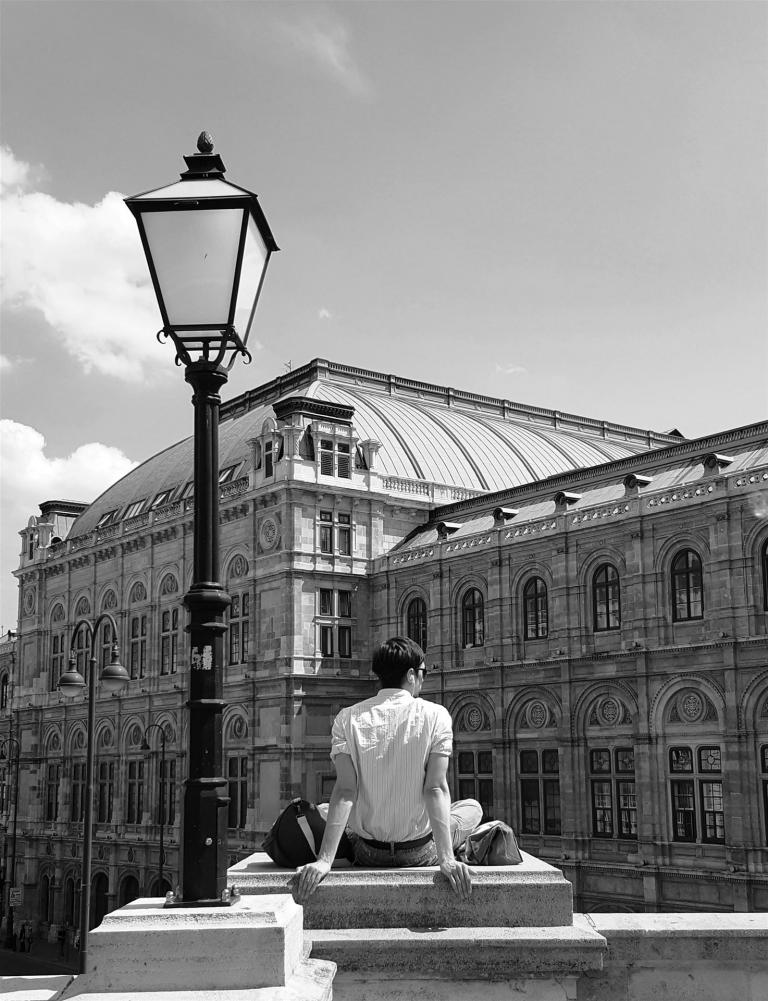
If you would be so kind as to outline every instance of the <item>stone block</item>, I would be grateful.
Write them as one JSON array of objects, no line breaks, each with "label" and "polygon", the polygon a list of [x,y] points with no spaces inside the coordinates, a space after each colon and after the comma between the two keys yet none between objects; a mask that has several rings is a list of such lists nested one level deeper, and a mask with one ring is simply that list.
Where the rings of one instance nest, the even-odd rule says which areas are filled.
[{"label": "stone block", "polygon": [[[523,852],[523,863],[516,866],[473,868],[473,889],[470,901],[465,903],[455,896],[437,867],[401,869],[364,869],[344,863],[336,865],[304,907],[304,925],[307,929],[532,927],[567,926],[573,922],[572,888],[560,870]],[[278,867],[263,853],[255,853],[228,870],[229,880],[245,895],[290,893],[293,887],[296,872]]]},{"label": "stone block", "polygon": [[241,898],[229,907],[164,908],[162,899],[139,899],[105,916],[103,923],[89,934],[88,968],[76,983],[89,991],[119,991],[129,984],[136,994],[148,991],[221,990],[285,986],[303,957],[303,934],[301,909],[288,895]]}]

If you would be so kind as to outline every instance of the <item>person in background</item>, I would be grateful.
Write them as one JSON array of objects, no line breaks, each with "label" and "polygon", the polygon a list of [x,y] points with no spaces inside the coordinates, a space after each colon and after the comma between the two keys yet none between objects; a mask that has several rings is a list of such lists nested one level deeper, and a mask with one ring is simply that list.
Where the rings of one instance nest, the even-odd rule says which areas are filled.
[{"label": "person in background", "polygon": [[316,861],[298,869],[295,894],[299,904],[307,900],[329,872],[344,829],[354,847],[356,863],[366,867],[404,867],[438,865],[456,895],[468,901],[473,886],[469,867],[454,858],[454,852],[482,820],[482,807],[474,800],[463,800],[452,804],[446,776],[453,745],[451,714],[442,706],[419,698],[426,672],[423,650],[413,640],[395,636],[382,644],[373,657],[372,669],[382,683],[378,695],[340,711],[333,724],[331,756],[337,772],[321,848]]}]

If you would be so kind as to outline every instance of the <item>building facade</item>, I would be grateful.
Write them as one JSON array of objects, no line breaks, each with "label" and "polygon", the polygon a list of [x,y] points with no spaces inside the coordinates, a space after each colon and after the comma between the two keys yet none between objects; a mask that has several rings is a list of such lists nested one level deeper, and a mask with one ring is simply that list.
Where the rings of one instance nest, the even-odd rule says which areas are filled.
[{"label": "building facade", "polygon": [[[760,506],[768,484],[767,425],[695,441],[516,404],[317,360],[223,405],[220,438],[222,579],[232,598],[226,648],[224,738],[229,797],[229,851],[233,861],[255,850],[284,802],[296,795],[326,800],[334,779],[328,755],[330,722],[339,708],[371,693],[370,648],[388,634],[405,631],[426,646],[430,694],[451,708],[457,734],[453,792],[478,797],[488,812],[512,821],[528,850],[558,862],[574,882],[578,907],[742,909],[765,907],[768,678],[764,576],[768,527]],[[179,828],[187,741],[185,704],[189,661],[182,597],[192,577],[192,440],[159,452],[88,506],[50,500],[21,532],[18,633],[0,715],[0,739],[18,732],[21,744],[17,878],[24,891],[21,913],[50,934],[77,915],[88,704],[59,695],[57,681],[72,652],[84,675],[91,655],[82,621],[110,612],[131,683],[120,695],[97,694],[92,919],[140,895],[164,893],[179,873]],[[96,660],[107,663],[113,637],[106,626],[96,635]],[[0,828],[9,828],[10,780],[6,769]]]}]

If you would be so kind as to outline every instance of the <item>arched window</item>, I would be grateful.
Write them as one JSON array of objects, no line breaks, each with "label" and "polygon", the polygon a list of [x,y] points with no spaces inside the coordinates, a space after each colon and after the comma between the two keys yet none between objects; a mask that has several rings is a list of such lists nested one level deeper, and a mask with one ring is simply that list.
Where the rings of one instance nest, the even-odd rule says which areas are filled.
[{"label": "arched window", "polygon": [[593,578],[592,592],[593,600],[593,623],[595,632],[612,630],[620,628],[620,591],[618,571],[611,564],[603,564],[596,571]]},{"label": "arched window", "polygon": [[698,555],[690,549],[686,549],[677,554],[672,563],[671,573],[672,595],[672,612],[674,621],[684,621],[703,617],[703,594],[701,561]]},{"label": "arched window", "polygon": [[763,585],[763,606],[765,610],[768,610],[768,540],[762,545],[761,556],[762,579]]},{"label": "arched window", "polygon": [[470,588],[463,596],[461,604],[462,620],[462,648],[475,647],[484,645],[484,605],[483,596],[477,588]]},{"label": "arched window", "polygon": [[545,638],[548,634],[548,617],[547,590],[545,582],[540,577],[533,577],[525,585],[523,593],[524,615],[524,636],[526,640]]},{"label": "arched window", "polygon": [[229,569],[228,582],[231,601],[228,613],[228,647],[227,664],[234,665],[247,663],[249,652],[250,626],[250,592],[248,580],[249,564],[241,554],[234,558]]},{"label": "arched window", "polygon": [[406,632],[407,636],[421,647],[422,651],[426,652],[427,644],[427,609],[425,601],[419,597],[415,597],[409,603],[407,607],[406,620]]}]

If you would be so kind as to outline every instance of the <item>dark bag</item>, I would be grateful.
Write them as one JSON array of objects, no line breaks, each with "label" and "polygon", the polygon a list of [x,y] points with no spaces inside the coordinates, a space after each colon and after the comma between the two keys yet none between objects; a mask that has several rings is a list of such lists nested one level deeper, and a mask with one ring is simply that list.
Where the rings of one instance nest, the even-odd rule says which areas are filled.
[{"label": "dark bag", "polygon": [[499,866],[521,864],[522,858],[513,829],[502,821],[492,820],[480,825],[468,836],[460,853],[461,859],[470,865]]},{"label": "dark bag", "polygon": [[[316,805],[297,797],[281,813],[266,836],[261,847],[277,865],[286,868],[294,868],[315,861],[320,848],[326,824]],[[352,847],[346,835],[342,835],[336,857],[355,861]]]}]

